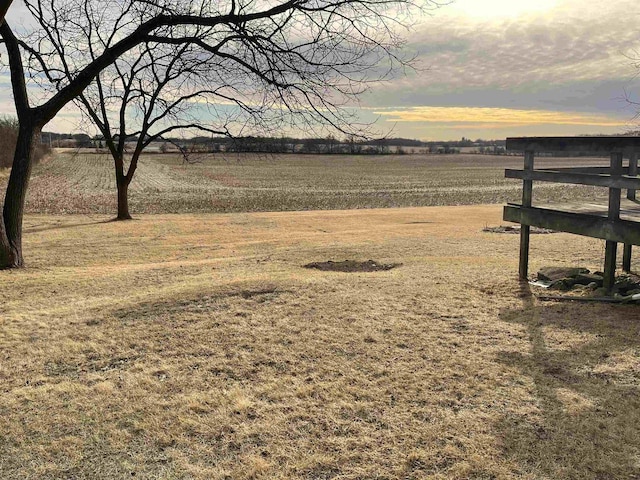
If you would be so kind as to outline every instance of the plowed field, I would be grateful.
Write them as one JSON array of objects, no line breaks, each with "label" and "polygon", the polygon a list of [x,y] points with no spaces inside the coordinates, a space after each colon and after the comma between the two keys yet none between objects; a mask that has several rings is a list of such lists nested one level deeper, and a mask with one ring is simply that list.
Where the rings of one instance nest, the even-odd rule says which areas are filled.
[{"label": "plowed field", "polygon": [[[518,157],[467,155],[356,156],[282,155],[212,155],[200,157],[200,163],[183,165],[180,156],[151,154],[142,158],[130,189],[131,214],[165,213],[316,210],[503,203],[517,200],[520,195],[520,182],[504,179],[504,168],[522,168],[522,159]],[[112,161],[108,155],[60,153],[35,167],[29,191],[27,211],[33,213],[114,213],[116,208],[115,183]],[[596,188],[538,183],[536,187],[536,201],[563,201],[584,198],[592,199],[603,191]],[[537,165],[569,165],[606,164],[606,159],[539,159]]]}]

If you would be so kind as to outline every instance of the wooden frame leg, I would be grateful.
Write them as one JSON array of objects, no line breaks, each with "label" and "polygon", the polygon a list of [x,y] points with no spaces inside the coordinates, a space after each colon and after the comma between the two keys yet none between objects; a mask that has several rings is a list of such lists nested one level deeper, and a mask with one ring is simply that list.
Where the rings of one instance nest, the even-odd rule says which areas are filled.
[{"label": "wooden frame leg", "polygon": [[[605,255],[604,288],[607,294],[610,294],[615,283],[616,260],[617,252],[617,241],[606,240]],[[620,219],[621,189],[615,188],[609,188],[609,195],[608,218],[610,220],[616,221]],[[621,152],[612,152],[610,159],[610,174],[612,178],[621,176],[622,172],[622,164],[623,156]]]},{"label": "wooden frame leg", "polygon": [[625,244],[624,246],[623,263],[623,271],[627,273],[631,271],[632,244]]},{"label": "wooden frame leg", "polygon": [[528,277],[528,260],[529,254],[530,232],[530,225],[521,225],[520,240],[520,249],[519,272],[519,278],[522,280],[526,280]]},{"label": "wooden frame leg", "polygon": [[606,241],[605,253],[604,282],[604,288],[607,294],[610,293],[615,283],[616,260],[617,248],[617,242],[611,241]]},{"label": "wooden frame leg", "polygon": [[[530,225],[525,225],[521,224],[520,243],[519,279],[526,280],[528,277],[528,265],[530,241]],[[532,207],[533,187],[533,180],[523,180],[523,188],[522,207]],[[528,171],[533,171],[534,167],[534,151],[526,151],[524,158],[524,168]]]},{"label": "wooden frame leg", "polygon": [[[638,176],[638,153],[631,153],[629,160],[629,165],[628,176]],[[636,201],[636,190],[630,189],[627,192],[627,197],[629,200]]]}]

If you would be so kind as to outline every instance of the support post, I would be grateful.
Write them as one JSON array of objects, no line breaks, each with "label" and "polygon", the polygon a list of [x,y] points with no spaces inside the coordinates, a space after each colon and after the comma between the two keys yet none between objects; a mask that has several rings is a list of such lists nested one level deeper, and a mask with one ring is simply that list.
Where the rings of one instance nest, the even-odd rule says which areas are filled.
[{"label": "support post", "polygon": [[[632,244],[624,244],[623,265],[623,271],[627,273],[631,271]],[[629,160],[629,167],[628,176],[638,176],[638,154],[634,152],[630,155]],[[627,199],[634,201],[636,200],[636,189],[627,189]]]},{"label": "support post", "polygon": [[[638,176],[638,153],[631,153],[629,160],[629,167],[628,176]],[[630,200],[636,200],[636,189],[627,189],[627,198]]]},{"label": "support post", "polygon": [[[616,259],[617,249],[617,242],[607,240],[605,248],[604,287],[607,294],[610,294],[615,282]],[[615,188],[609,188],[609,195],[608,219],[614,221],[619,220],[620,212],[621,189]],[[622,173],[622,153],[618,152],[612,152],[610,159],[610,174],[613,176],[620,176]]]},{"label": "support post", "polygon": [[627,273],[631,272],[631,263],[632,249],[632,245],[630,244],[625,244],[624,246],[623,259],[623,271]]},{"label": "support post", "polygon": [[[526,280],[528,276],[528,264],[530,237],[530,225],[521,224],[520,241],[519,277],[522,280]],[[532,180],[523,180],[523,186],[522,207],[532,207]],[[532,171],[534,168],[534,151],[525,151],[524,158],[524,171]]]}]

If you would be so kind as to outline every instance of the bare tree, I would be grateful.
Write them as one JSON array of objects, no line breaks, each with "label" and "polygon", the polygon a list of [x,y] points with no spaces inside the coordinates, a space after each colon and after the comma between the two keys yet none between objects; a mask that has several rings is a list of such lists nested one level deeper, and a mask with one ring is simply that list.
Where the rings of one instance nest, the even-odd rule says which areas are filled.
[{"label": "bare tree", "polygon": [[[203,122],[201,103],[205,104],[216,92],[205,85],[208,70],[214,60],[210,54],[203,54],[187,43],[180,45],[167,45],[156,43],[145,43],[133,49],[100,74],[77,99],[83,110],[98,128],[114,161],[117,196],[117,220],[131,219],[128,198],[129,186],[135,174],[141,154],[150,144],[179,129],[192,131],[196,130],[222,135],[228,134],[227,123],[218,118],[218,124],[215,128]],[[87,31],[87,45],[92,43],[91,35],[93,31]]]},{"label": "bare tree", "polygon": [[[228,95],[235,105],[242,104],[247,112],[269,127],[319,129],[328,126],[346,134],[353,134],[353,118],[341,106],[350,104],[371,80],[375,82],[406,62],[395,54],[402,43],[401,31],[408,25],[417,5],[410,0],[285,0],[277,2],[260,2],[256,0],[128,0],[27,0],[26,4],[38,22],[40,29],[28,44],[18,39],[5,21],[0,28],[8,56],[14,97],[20,128],[13,165],[6,193],[0,230],[0,267],[22,267],[22,221],[25,198],[32,166],[32,155],[36,135],[65,105],[79,97],[97,76],[125,53],[141,44],[188,45],[216,59],[210,70],[210,81],[223,90],[231,84]],[[36,107],[30,105],[27,90],[28,77],[23,62],[23,52],[28,52],[30,65],[48,71],[49,96]],[[90,46],[77,41],[75,31],[94,28],[101,33]],[[98,23],[90,26],[79,12],[90,11]],[[422,7],[435,2],[423,0]]]}]

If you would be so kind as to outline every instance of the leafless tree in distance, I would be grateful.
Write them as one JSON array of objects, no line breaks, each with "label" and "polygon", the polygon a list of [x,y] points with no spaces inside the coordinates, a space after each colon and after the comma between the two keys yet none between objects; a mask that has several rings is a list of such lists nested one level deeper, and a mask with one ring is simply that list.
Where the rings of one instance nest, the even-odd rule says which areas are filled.
[{"label": "leafless tree in distance", "polygon": [[128,52],[101,73],[76,100],[104,138],[105,145],[114,161],[117,196],[117,220],[131,219],[128,198],[128,189],[136,171],[141,154],[153,142],[177,130],[198,131],[221,135],[228,135],[228,127],[233,119],[229,116],[223,119],[220,114],[214,115],[218,125],[211,125],[204,120],[203,109],[211,119],[216,112],[210,112],[210,101],[211,97],[226,98],[223,93],[209,87],[206,82],[208,70],[214,60],[211,55],[196,51],[191,44],[169,45],[154,43],[144,43]]},{"label": "leafless tree in distance", "polygon": [[[31,170],[34,144],[38,133],[64,106],[78,98],[99,74],[132,49],[143,44],[189,46],[211,56],[210,81],[220,81],[209,88],[225,88],[228,73],[239,90],[231,96],[233,105],[240,102],[266,125],[312,129],[329,126],[343,133],[353,133],[352,118],[344,107],[364,90],[369,82],[378,80],[407,63],[398,54],[405,30],[418,10],[435,5],[432,0],[364,0],[285,0],[281,1],[219,0],[26,0],[26,4],[37,20],[39,31],[28,42],[18,39],[6,21],[0,27],[7,54],[17,115],[20,127],[14,160],[6,192],[0,229],[0,268],[23,266],[22,225],[24,205]],[[48,71],[49,95],[37,106],[30,106],[27,85],[31,78],[22,56],[28,57],[27,66]],[[77,31],[95,29],[94,41],[87,44],[78,40]],[[87,10],[98,23],[85,22]]]}]

